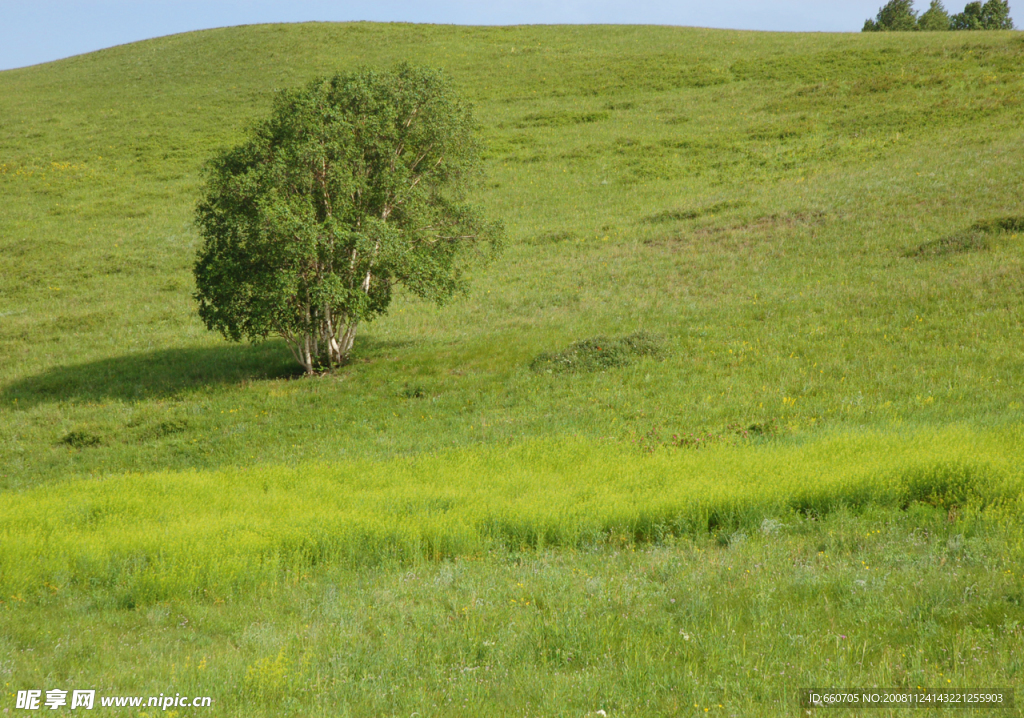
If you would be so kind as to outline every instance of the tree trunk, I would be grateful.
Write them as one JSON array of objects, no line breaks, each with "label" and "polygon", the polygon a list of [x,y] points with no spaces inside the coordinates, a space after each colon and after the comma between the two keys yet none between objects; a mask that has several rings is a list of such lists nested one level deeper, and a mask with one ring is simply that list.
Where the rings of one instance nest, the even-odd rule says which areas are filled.
[{"label": "tree trunk", "polygon": [[346,326],[339,340],[336,344],[335,359],[338,365],[343,365],[347,363],[352,348],[357,327],[357,322],[353,321]]},{"label": "tree trunk", "polygon": [[314,372],[313,365],[313,359],[310,345],[311,343],[309,334],[304,334],[304,343],[302,349],[302,363],[305,369],[305,373],[311,376]]}]

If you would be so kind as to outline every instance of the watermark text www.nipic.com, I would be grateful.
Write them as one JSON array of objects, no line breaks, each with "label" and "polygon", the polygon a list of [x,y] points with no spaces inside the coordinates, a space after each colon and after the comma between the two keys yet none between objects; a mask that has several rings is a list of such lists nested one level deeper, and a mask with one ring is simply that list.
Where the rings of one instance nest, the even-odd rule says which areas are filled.
[{"label": "watermark text www.nipic.com", "polygon": [[172,708],[187,708],[210,707],[213,699],[207,696],[183,696],[179,693],[172,695],[164,695],[143,697],[135,696],[96,696],[96,690],[71,690],[53,689],[49,690],[23,690],[17,692],[15,709],[36,710],[44,709],[55,710],[63,708],[74,710],[84,709],[91,710],[95,707],[147,707],[165,710]]}]

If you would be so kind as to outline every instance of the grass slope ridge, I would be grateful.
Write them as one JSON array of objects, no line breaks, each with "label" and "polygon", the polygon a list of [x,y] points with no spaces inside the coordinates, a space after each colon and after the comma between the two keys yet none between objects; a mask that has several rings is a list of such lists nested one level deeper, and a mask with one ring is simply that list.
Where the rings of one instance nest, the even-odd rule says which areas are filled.
[{"label": "grass slope ridge", "polygon": [[482,555],[493,549],[576,547],[598,543],[648,541],[714,532],[726,539],[737,531],[756,531],[769,519],[786,519],[794,512],[822,516],[838,508],[905,507],[918,501],[948,507],[1018,501],[1024,491],[1024,438],[1020,429],[980,433],[959,426],[937,431],[826,435],[801,444],[719,445],[696,451],[622,452],[617,447],[578,441],[536,441],[512,447],[459,451],[384,462],[129,475],[88,482],[69,482],[10,496],[0,511],[0,591],[22,597],[70,588],[97,591],[127,607],[175,598],[225,597],[301,574],[319,565],[361,566]]}]

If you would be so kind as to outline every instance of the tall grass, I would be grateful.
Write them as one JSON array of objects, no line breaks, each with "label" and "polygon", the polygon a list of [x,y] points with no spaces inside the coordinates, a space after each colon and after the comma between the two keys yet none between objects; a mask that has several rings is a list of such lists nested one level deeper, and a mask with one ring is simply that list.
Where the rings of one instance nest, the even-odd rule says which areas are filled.
[{"label": "tall grass", "polygon": [[757,529],[766,519],[798,512],[820,516],[839,507],[904,506],[920,501],[947,506],[1016,500],[1024,489],[1024,437],[1019,427],[981,433],[960,426],[935,431],[828,434],[803,442],[711,446],[700,450],[662,450],[647,454],[581,440],[549,440],[375,462],[133,474],[82,482],[68,482],[10,495],[0,509],[0,592],[23,597],[45,591],[96,590],[130,606],[171,598],[217,598],[295,577],[317,565],[355,566],[479,555],[496,548],[577,547],[592,543],[649,541],[680,535]]}]

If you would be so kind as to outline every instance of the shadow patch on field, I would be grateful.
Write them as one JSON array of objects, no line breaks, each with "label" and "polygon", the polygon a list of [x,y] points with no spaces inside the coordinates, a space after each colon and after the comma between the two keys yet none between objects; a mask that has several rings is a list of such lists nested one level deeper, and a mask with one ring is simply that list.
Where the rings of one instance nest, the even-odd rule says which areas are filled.
[{"label": "shadow patch on field", "polygon": [[610,118],[609,112],[572,112],[558,111],[554,112],[534,113],[526,115],[512,126],[521,129],[548,127],[560,127],[599,122]]},{"label": "shadow patch on field", "polygon": [[774,141],[779,142],[798,138],[805,135],[814,133],[817,125],[811,120],[805,117],[800,117],[799,119],[774,123],[752,128],[747,131],[747,135],[751,140],[760,141]]},{"label": "shadow patch on field", "polygon": [[574,232],[568,231],[547,231],[528,237],[523,240],[523,244],[538,246],[557,244],[576,240],[577,236]]},{"label": "shadow patch on field", "polygon": [[227,345],[215,347],[171,349],[112,358],[76,365],[55,367],[40,374],[9,384],[0,391],[0,401],[9,406],[16,400],[19,407],[62,401],[95,402],[110,400],[132,401],[174,396],[193,390],[216,385],[241,384],[252,380],[284,378],[301,374],[301,368],[292,358],[282,342],[273,341],[255,345]]},{"label": "shadow patch on field", "polygon": [[738,81],[798,83],[819,83],[838,77],[853,79],[871,78],[894,66],[914,66],[912,51],[891,48],[855,50],[832,50],[806,54],[788,54],[771,57],[751,57],[737,61],[730,68],[732,74]]},{"label": "shadow patch on field", "polygon": [[696,219],[707,216],[713,216],[728,210],[742,207],[746,203],[740,200],[727,200],[703,207],[688,209],[670,209],[643,218],[640,222],[648,224],[659,224]]},{"label": "shadow patch on field", "polygon": [[378,360],[393,360],[397,358],[396,351],[412,346],[416,343],[411,340],[401,340],[381,339],[370,336],[361,338],[357,336],[349,363],[371,363]]},{"label": "shadow patch on field", "polygon": [[619,92],[664,92],[687,88],[698,89],[723,85],[733,81],[733,76],[728,68],[709,64],[696,57],[686,57],[677,52],[649,52],[591,65],[577,65],[568,62],[559,74],[558,86],[552,89],[552,96],[586,96],[606,98]]},{"label": "shadow patch on field", "polygon": [[805,226],[823,225],[828,216],[825,211],[815,210],[813,211],[795,211],[761,216],[746,222],[698,227],[692,230],[657,236],[643,240],[643,245],[654,246],[699,244],[711,236],[720,241],[722,236],[739,235],[755,232],[783,231]]},{"label": "shadow patch on field", "polygon": [[1012,216],[1000,218],[978,221],[966,229],[951,235],[923,243],[905,252],[903,256],[907,258],[924,259],[989,250],[992,246],[991,238],[996,235],[1011,233],[1024,233],[1024,216]]}]

